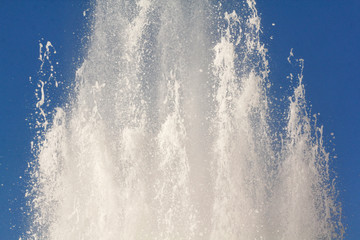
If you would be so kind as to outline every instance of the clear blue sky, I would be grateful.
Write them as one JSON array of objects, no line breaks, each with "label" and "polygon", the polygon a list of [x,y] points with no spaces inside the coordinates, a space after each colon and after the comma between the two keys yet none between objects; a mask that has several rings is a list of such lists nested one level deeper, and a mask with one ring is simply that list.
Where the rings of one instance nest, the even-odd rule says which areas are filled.
[{"label": "clear blue sky", "polygon": [[[305,58],[304,82],[308,101],[312,104],[312,112],[321,114],[318,120],[324,125],[327,142],[331,139],[330,132],[334,132],[336,137],[334,144],[328,143],[329,151],[335,145],[337,158],[333,163],[333,167],[338,173],[338,187],[343,207],[344,222],[347,227],[346,239],[358,239],[360,235],[360,111],[360,83],[358,75],[360,48],[359,40],[360,36],[360,1],[353,0],[257,0],[257,7],[262,18],[263,40],[268,47],[272,81],[282,83],[291,70],[286,60],[292,47],[296,57]],[[31,158],[30,149],[31,133],[25,120],[34,109],[34,86],[29,83],[29,76],[35,77],[39,68],[38,49],[39,40],[51,41],[58,53],[56,58],[59,62],[57,80],[68,82],[72,80],[78,63],[77,59],[81,54],[82,37],[86,28],[83,11],[89,7],[88,1],[70,0],[0,0],[0,233],[1,239],[16,239],[25,229],[22,221],[24,217],[20,208],[24,203],[23,197],[25,189],[27,161]]]}]

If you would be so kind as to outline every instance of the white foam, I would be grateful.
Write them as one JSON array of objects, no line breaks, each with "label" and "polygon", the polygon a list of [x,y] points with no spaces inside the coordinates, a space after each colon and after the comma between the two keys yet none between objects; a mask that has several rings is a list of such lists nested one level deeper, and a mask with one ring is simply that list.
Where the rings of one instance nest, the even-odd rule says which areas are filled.
[{"label": "white foam", "polygon": [[[341,238],[342,230],[339,209],[334,197],[335,191],[329,172],[330,155],[326,152],[323,141],[323,128],[313,124],[308,112],[303,81],[303,60],[295,60],[292,48],[288,60],[301,66],[299,74],[290,74],[289,78],[297,82],[294,93],[286,98],[288,106],[279,116],[287,115],[287,119],[273,120],[275,108],[268,93],[272,85],[268,77],[267,50],[260,40],[261,23],[254,0],[243,1],[242,8],[225,12],[220,2],[216,8],[204,1],[99,0],[94,10],[94,22],[89,50],[85,61],[76,73],[75,87],[76,93],[67,106],[68,111],[57,107],[49,118],[54,120],[39,129],[39,140],[31,144],[37,148],[32,177],[32,188],[25,193],[31,198],[32,222],[27,239],[147,239],[152,240],[197,239],[322,239]],[[44,80],[39,81],[37,107],[46,121],[45,108],[48,104],[46,86],[52,82],[54,71],[51,63],[52,43],[47,41],[45,47],[40,43],[39,58],[42,70],[48,66],[51,74]]]}]

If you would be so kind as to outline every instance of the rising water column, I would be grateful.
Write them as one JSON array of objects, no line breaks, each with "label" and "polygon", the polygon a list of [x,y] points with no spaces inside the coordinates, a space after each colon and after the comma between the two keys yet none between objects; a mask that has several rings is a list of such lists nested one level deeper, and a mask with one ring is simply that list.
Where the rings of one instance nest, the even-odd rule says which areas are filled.
[{"label": "rising water column", "polygon": [[[260,39],[260,20],[253,0],[242,1],[238,3],[202,1],[163,0],[97,0],[93,8],[93,20],[88,51],[82,66],[77,70],[73,93],[66,104],[55,107],[50,115],[43,110],[48,104],[51,109],[51,79],[39,82],[37,127],[39,132],[33,144],[35,159],[31,164],[31,180],[28,192],[32,223],[24,239],[142,239],[172,240],[195,239],[227,240],[250,239],[341,239],[343,232],[340,219],[340,210],[329,168],[329,155],[325,150],[322,140],[322,129],[315,126],[309,116],[302,79],[303,60],[296,60],[301,70],[296,79],[298,83],[282,112],[273,111],[276,107],[269,94],[271,86],[266,51]],[[52,45],[46,45],[46,51],[40,52],[44,63]]]}]

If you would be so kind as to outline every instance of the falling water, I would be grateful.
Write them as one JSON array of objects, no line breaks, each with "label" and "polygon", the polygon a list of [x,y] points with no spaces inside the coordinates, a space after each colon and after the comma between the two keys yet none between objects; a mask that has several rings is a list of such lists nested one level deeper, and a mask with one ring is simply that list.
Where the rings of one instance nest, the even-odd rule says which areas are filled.
[{"label": "falling water", "polygon": [[[302,78],[303,61],[291,58],[300,68],[293,94],[287,98],[287,109],[278,112],[269,93],[271,88],[266,50],[260,39],[260,21],[254,0],[249,0],[230,5],[226,2],[179,0],[97,0],[93,10],[93,22],[87,55],[81,67],[77,70],[73,93],[64,107],[56,107],[50,115],[44,109],[50,106],[50,96],[46,95],[46,86],[51,85],[53,75],[39,84],[36,127],[39,131],[33,148],[36,159],[31,164],[31,186],[28,191],[32,223],[25,239],[82,239],[165,240],[208,239],[212,240],[269,239],[341,239],[343,234],[340,218],[341,214],[329,168],[329,156],[323,145],[322,128],[316,127],[309,115]],[[53,45],[47,43],[45,51],[40,51],[41,68],[48,59]]]}]

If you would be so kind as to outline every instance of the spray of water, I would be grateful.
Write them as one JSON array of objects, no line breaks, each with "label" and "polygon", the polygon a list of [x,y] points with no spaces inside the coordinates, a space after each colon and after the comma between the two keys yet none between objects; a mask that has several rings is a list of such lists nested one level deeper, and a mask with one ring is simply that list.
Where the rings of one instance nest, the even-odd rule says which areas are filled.
[{"label": "spray of water", "polygon": [[[98,0],[94,6],[90,45],[84,62],[77,72],[73,97],[69,99],[68,107],[57,107],[49,117],[43,109],[45,100],[44,82],[40,81],[37,107],[39,114],[37,126],[40,130],[33,148],[36,159],[31,165],[32,181],[28,192],[32,224],[25,238],[30,239],[120,239],[125,240],[138,239],[177,240],[194,239],[227,240],[250,239],[341,239],[343,234],[340,218],[340,211],[329,169],[329,155],[325,150],[322,140],[322,129],[315,126],[309,116],[302,79],[303,60],[288,59],[300,64],[300,72],[296,78],[298,83],[288,101],[288,108],[282,114],[288,117],[276,123],[269,95],[268,63],[266,57],[266,50],[260,40],[260,20],[253,0],[247,0],[229,7],[227,2],[214,4],[210,1],[156,0]],[[48,44],[45,52],[40,50],[42,64],[48,58],[52,45]]]}]

